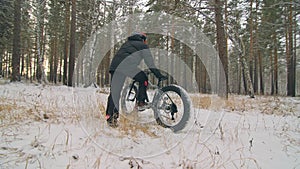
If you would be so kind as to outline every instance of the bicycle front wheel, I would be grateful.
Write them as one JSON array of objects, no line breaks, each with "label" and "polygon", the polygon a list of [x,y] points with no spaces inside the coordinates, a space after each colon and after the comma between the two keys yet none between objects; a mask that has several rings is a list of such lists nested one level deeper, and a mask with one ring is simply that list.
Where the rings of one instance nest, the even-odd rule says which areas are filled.
[{"label": "bicycle front wheel", "polygon": [[191,104],[190,99],[187,93],[184,89],[179,86],[175,85],[169,85],[171,86],[166,86],[161,89],[155,97],[154,101],[154,115],[156,120],[158,124],[166,128],[170,128],[175,132],[182,130],[186,125],[188,121],[190,116]]}]

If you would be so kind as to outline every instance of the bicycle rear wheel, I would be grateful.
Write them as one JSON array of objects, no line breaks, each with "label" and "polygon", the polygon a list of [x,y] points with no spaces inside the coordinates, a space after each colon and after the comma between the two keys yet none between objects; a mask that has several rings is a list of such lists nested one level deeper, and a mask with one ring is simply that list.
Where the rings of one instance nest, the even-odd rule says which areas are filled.
[{"label": "bicycle rear wheel", "polygon": [[156,120],[158,124],[166,128],[170,128],[175,132],[182,130],[186,125],[188,121],[190,116],[191,104],[188,94],[186,93],[184,89],[176,85],[169,85],[171,86],[166,86],[161,89],[160,88],[159,94],[156,95],[154,101],[154,115]]},{"label": "bicycle rear wheel", "polygon": [[129,114],[133,112],[135,107],[137,92],[137,87],[134,83],[131,89],[131,85],[125,87],[122,92],[121,97],[121,108],[123,113]]}]

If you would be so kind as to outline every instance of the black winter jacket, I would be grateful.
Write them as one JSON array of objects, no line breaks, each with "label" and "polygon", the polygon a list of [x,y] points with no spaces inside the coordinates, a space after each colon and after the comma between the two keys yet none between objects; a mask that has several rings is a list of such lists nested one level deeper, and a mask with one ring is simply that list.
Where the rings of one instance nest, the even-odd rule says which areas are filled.
[{"label": "black winter jacket", "polygon": [[159,78],[162,76],[160,72],[160,71],[157,70],[155,65],[149,48],[148,45],[144,44],[142,38],[138,35],[135,35],[128,37],[128,39],[121,47],[112,60],[109,71],[112,72],[116,71],[121,72],[127,75],[131,75],[139,72],[136,72],[141,61],[143,60],[150,70],[154,73],[157,78]]}]

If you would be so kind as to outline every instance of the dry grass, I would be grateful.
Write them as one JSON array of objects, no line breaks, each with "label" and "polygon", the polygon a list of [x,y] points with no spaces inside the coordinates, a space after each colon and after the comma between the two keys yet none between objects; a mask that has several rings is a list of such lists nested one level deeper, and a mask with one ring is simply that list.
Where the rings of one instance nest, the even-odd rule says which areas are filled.
[{"label": "dry grass", "polygon": [[0,119],[1,123],[0,127],[2,127],[14,124],[28,120],[32,120],[36,121],[41,119],[39,118],[37,118],[37,116],[32,108],[27,108],[26,106],[22,106],[17,104],[17,101],[13,100],[5,99],[1,98],[0,101],[1,102],[0,107]]},{"label": "dry grass", "polygon": [[202,96],[192,95],[191,98],[193,105],[195,108],[206,109],[208,109],[210,107],[211,103],[211,97],[207,96]]},{"label": "dry grass", "polygon": [[[139,123],[139,117],[138,112],[133,112],[127,115],[120,114],[120,116],[118,120],[119,127],[118,128],[120,131],[124,136],[129,135],[133,137],[137,137],[139,133],[144,133],[149,136],[152,137],[157,137],[157,135],[150,130],[150,126],[148,126],[142,123]],[[100,101],[98,105],[100,113],[94,118],[102,119],[104,118],[101,118],[106,116],[105,115],[106,107]],[[99,116],[103,116],[101,117]]]},{"label": "dry grass", "polygon": [[227,100],[214,95],[191,95],[191,99],[194,107],[196,108],[203,109],[218,110],[222,109],[227,111],[234,112],[242,113],[246,111],[248,112],[253,111],[258,111],[264,114],[287,115],[294,115],[296,112],[296,105],[282,98],[274,96],[257,96],[253,99],[246,96],[230,95]]},{"label": "dry grass", "polygon": [[98,110],[101,112],[99,113],[94,117],[100,119],[102,118],[99,116],[105,117],[105,114],[106,108],[99,100],[98,103]]},{"label": "dry grass", "polygon": [[53,123],[60,123],[67,120],[71,122],[72,123],[76,123],[79,121],[80,117],[77,115],[73,113],[69,112],[70,113],[65,113],[65,111],[58,108],[57,107],[59,106],[54,106],[51,110],[47,109],[47,106],[37,103],[33,104],[20,99],[21,100],[15,100],[17,99],[12,100],[8,99],[0,98],[0,119],[1,123],[0,127],[7,126],[21,122],[29,121],[31,122],[36,121],[40,122],[43,121],[47,121]]},{"label": "dry grass", "polygon": [[119,119],[119,130],[125,135],[130,135],[134,137],[137,137],[139,133],[143,133],[151,137],[159,137],[154,133],[153,133],[149,125],[144,125],[146,124],[140,123],[138,121],[139,119],[138,112],[134,112],[130,114],[132,115],[128,115],[125,117],[126,116],[121,116]]}]

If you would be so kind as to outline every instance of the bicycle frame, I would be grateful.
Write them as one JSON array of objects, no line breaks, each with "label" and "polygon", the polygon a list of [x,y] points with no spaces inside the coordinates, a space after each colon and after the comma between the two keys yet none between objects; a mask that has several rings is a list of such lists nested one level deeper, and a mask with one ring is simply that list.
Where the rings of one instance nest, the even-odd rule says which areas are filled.
[{"label": "bicycle frame", "polygon": [[[136,83],[138,83],[138,82],[134,80],[130,85],[130,90],[129,88],[128,94],[126,100],[133,101],[136,99],[136,96],[132,98],[130,98],[130,94],[134,93],[132,91],[134,88]],[[150,81],[148,81],[148,86],[154,88],[155,92],[154,96],[156,96],[157,95],[159,90],[161,87],[161,80],[159,80],[157,85],[155,85]],[[147,96],[146,97],[146,101],[149,102],[150,105],[152,105],[153,101],[153,99],[150,103],[148,96],[147,92],[146,91]]]},{"label": "bicycle frame", "polygon": [[[174,120],[174,114],[178,112],[177,106],[176,105],[173,101],[172,98],[167,94],[169,93],[165,93],[171,102],[172,103],[171,105],[164,108],[166,110],[171,112],[172,120]],[[159,78],[157,85],[155,85],[150,81],[148,81],[149,86],[153,88],[154,88],[155,91],[153,99],[162,93],[160,89],[162,88],[161,83],[162,82]],[[129,88],[128,94],[126,100],[133,101],[136,99],[136,95],[135,97],[131,99],[129,98],[135,85],[138,82],[134,80],[130,85],[130,90]],[[150,107],[148,107],[153,109],[153,100],[150,103],[149,101],[148,94],[146,98],[146,99]]]}]

